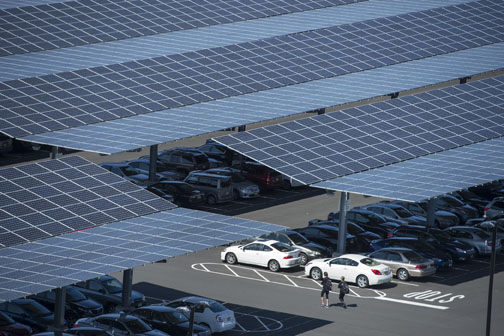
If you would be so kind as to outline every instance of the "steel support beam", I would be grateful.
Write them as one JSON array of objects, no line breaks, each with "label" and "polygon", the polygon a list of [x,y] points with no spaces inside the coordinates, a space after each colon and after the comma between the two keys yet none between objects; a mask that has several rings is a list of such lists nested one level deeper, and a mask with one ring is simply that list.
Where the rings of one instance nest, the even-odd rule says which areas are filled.
[{"label": "steel support beam", "polygon": [[428,200],[427,209],[427,227],[435,227],[435,219],[436,203],[436,199],[434,198],[432,198]]},{"label": "steel support beam", "polygon": [[338,245],[338,253],[344,254],[346,249],[346,238],[347,226],[346,217],[348,197],[349,194],[346,192],[341,192],[340,197],[340,201],[339,222]]},{"label": "steel support beam", "polygon": [[158,145],[154,145],[150,146],[150,157],[149,155],[150,160],[149,165],[149,181],[152,183],[156,181],[157,163],[157,159]]},{"label": "steel support beam", "polygon": [[65,304],[66,288],[63,287],[55,289],[56,297],[54,316],[54,326],[56,331],[60,331],[65,329]]},{"label": "steel support beam", "polygon": [[128,311],[131,307],[131,299],[132,285],[133,273],[133,269],[128,269],[123,272],[123,281],[122,302],[122,306],[124,311]]}]

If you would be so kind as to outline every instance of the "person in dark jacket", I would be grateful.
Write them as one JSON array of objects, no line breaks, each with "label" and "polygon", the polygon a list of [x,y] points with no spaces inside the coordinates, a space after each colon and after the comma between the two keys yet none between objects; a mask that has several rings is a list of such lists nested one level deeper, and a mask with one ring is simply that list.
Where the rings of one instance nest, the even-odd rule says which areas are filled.
[{"label": "person in dark jacket", "polygon": [[339,282],[338,287],[340,290],[339,297],[339,301],[342,303],[344,308],[346,309],[347,307],[346,303],[344,301],[344,296],[349,292],[349,288],[347,283],[345,281],[345,277],[343,276],[341,276],[340,283]]},{"label": "person in dark jacket", "polygon": [[[328,277],[328,273],[324,271],[324,276],[321,282],[322,286],[321,297],[321,306],[327,308],[329,307],[329,293],[332,289],[332,283],[330,279]],[[324,303],[324,295],[325,297],[325,306]]]}]

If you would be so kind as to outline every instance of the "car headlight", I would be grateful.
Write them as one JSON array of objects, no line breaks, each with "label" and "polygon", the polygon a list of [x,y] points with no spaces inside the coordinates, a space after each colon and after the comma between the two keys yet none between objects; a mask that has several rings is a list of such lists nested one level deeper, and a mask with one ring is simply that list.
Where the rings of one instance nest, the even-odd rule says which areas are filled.
[{"label": "car headlight", "polygon": [[438,262],[442,261],[441,260],[440,258],[433,258],[433,261]]},{"label": "car headlight", "polygon": [[456,252],[461,253],[466,253],[466,251],[459,248],[455,248]]},{"label": "car headlight", "polygon": [[318,256],[322,254],[318,251],[312,251],[312,253],[314,256]]}]

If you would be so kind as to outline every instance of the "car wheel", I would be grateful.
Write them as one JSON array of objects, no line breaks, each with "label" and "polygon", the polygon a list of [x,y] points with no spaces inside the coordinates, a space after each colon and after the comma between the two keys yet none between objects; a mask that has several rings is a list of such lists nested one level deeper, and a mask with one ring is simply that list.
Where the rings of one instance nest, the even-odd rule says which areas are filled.
[{"label": "car wheel", "polygon": [[270,271],[275,272],[279,271],[280,270],[280,266],[278,262],[275,260],[270,260],[268,263],[268,267]]},{"label": "car wheel", "polygon": [[207,201],[208,205],[215,205],[217,202],[216,197],[214,195],[210,195],[207,197]]},{"label": "car wheel", "polygon": [[238,200],[240,197],[239,192],[235,190],[233,190],[233,200]]},{"label": "car wheel", "polygon": [[400,269],[398,269],[396,273],[398,279],[402,281],[407,281],[409,278],[409,274],[407,270],[402,268]]},{"label": "car wheel", "polygon": [[235,254],[233,253],[227,253],[225,258],[227,263],[230,264],[236,264],[237,262],[237,258]]},{"label": "car wheel", "polygon": [[299,255],[301,259],[301,265],[306,265],[306,264],[308,261],[308,256],[304,253],[300,253],[300,255]]},{"label": "car wheel", "polygon": [[359,275],[356,280],[356,282],[359,288],[365,288],[369,286],[369,282],[368,278],[364,275]]},{"label": "car wheel", "polygon": [[320,268],[316,267],[315,267],[310,270],[310,277],[315,280],[320,280],[322,277],[322,272]]}]

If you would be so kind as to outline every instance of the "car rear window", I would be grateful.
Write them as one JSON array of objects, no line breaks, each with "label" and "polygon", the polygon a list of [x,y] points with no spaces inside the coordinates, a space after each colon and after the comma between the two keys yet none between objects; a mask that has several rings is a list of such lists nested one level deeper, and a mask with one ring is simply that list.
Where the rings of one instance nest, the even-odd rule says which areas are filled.
[{"label": "car rear window", "polygon": [[371,258],[364,258],[360,260],[361,263],[368,266],[376,266],[380,264],[380,263]]},{"label": "car rear window", "polygon": [[407,259],[413,262],[420,262],[424,260],[424,258],[417,253],[412,251],[407,251],[403,252],[403,254]]},{"label": "car rear window", "polygon": [[194,158],[197,164],[206,163],[208,160],[208,158],[204,155],[195,155]]},{"label": "car rear window", "polygon": [[271,246],[277,250],[281,252],[289,252],[295,250],[292,247],[283,243],[277,242],[279,243],[273,243]]},{"label": "car rear window", "polygon": [[217,302],[212,302],[209,307],[210,307],[211,310],[216,313],[221,312],[227,310],[221,303]]}]

